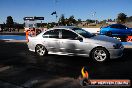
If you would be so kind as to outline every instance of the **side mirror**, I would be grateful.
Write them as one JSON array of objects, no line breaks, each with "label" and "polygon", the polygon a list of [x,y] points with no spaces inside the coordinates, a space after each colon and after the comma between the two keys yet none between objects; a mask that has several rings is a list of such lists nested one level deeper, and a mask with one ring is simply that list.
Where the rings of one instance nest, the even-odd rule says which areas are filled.
[{"label": "side mirror", "polygon": [[76,38],[76,40],[83,41],[83,38],[79,36]]}]

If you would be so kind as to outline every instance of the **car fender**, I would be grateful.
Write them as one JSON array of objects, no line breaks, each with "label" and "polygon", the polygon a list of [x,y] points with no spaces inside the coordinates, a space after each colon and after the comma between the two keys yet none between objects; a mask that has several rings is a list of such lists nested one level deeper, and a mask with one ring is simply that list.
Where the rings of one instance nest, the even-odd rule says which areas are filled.
[{"label": "car fender", "polygon": [[100,30],[100,34],[106,35],[105,34],[109,31],[111,30],[108,28],[103,28]]}]

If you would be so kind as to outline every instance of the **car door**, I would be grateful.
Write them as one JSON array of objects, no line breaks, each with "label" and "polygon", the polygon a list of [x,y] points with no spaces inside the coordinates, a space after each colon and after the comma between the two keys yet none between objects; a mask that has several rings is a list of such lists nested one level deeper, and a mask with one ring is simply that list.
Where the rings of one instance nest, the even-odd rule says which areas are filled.
[{"label": "car door", "polygon": [[75,33],[69,30],[62,29],[61,31],[61,35],[60,48],[61,53],[62,52],[76,54],[84,54],[84,49],[82,48],[83,46],[83,41],[82,43],[83,39],[84,38],[79,38],[79,36]]},{"label": "car door", "polygon": [[110,30],[108,31],[112,32],[112,35],[119,35],[121,30],[119,27],[119,25],[111,25],[110,28]]},{"label": "car door", "polygon": [[50,30],[44,33],[43,35],[43,39],[42,42],[43,40],[43,45],[49,50],[47,51],[58,52],[59,50],[59,29],[53,29],[55,30]]},{"label": "car door", "polygon": [[117,25],[112,25],[111,27],[111,31],[113,35],[119,35],[120,36],[129,34],[129,32],[128,32],[126,27],[123,25],[117,24],[119,25],[115,24]]},{"label": "car door", "polygon": [[123,35],[129,35],[130,33],[129,29],[125,26],[123,25],[121,25],[119,26],[120,30],[120,34]]}]

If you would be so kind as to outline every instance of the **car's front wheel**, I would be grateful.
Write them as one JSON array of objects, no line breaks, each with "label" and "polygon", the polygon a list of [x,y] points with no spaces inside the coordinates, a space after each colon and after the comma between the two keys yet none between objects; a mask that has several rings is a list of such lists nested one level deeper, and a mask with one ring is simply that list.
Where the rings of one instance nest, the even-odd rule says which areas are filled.
[{"label": "car's front wheel", "polygon": [[91,56],[94,61],[99,62],[104,62],[108,60],[109,59],[109,55],[108,51],[104,48],[100,47],[93,49],[91,53]]},{"label": "car's front wheel", "polygon": [[47,50],[43,45],[39,44],[40,45],[36,45],[35,52],[38,54],[36,55],[43,56],[47,54]]}]

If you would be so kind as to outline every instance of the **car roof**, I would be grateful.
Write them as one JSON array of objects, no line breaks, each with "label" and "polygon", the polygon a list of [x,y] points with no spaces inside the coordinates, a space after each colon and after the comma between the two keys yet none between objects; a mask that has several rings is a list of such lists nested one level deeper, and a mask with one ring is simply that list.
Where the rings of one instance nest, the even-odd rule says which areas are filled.
[{"label": "car roof", "polygon": [[41,34],[40,32],[40,35],[46,32],[47,31],[53,30],[56,29],[63,29],[72,30],[74,28],[79,28],[76,26],[56,26],[54,27],[42,32]]},{"label": "car roof", "polygon": [[[111,26],[116,25],[121,25],[123,24],[111,24]],[[125,25],[123,25],[123,26],[124,26]]]},{"label": "car roof", "polygon": [[57,26],[53,28],[58,28],[61,29],[59,28],[69,29],[78,28],[75,26]]}]

